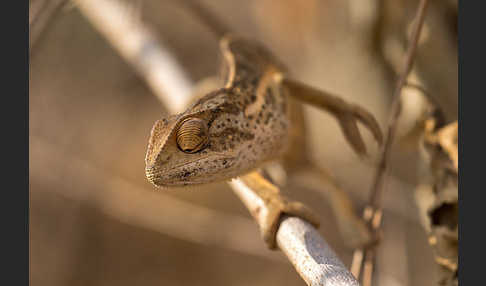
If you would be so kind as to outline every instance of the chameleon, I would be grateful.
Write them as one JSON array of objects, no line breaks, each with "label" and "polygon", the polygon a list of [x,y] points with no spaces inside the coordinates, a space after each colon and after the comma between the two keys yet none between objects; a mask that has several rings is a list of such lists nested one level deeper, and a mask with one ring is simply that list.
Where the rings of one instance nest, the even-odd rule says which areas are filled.
[{"label": "chameleon", "polygon": [[[347,140],[355,151],[363,157],[367,152],[357,125],[358,120],[368,128],[378,143],[382,142],[382,134],[380,128],[373,115],[360,106],[346,102],[338,97],[292,79],[283,63],[273,55],[271,51],[255,40],[240,37],[224,28],[209,12],[191,1],[183,1],[196,8],[202,19],[211,26],[220,39],[220,50],[222,55],[221,78],[224,84],[201,96],[183,112],[157,121],[152,128],[145,158],[145,173],[149,181],[157,187],[182,187],[224,181],[243,176],[273,161],[281,162],[285,170],[290,172],[313,165],[306,151],[304,116],[302,103],[306,103],[325,109],[336,117]],[[284,199],[276,192],[265,192],[266,202],[276,202],[268,205],[272,214],[289,213],[311,221],[315,225],[319,225],[305,204]],[[273,215],[266,224],[272,227],[262,230],[263,236],[270,242],[274,236],[279,215]]]}]

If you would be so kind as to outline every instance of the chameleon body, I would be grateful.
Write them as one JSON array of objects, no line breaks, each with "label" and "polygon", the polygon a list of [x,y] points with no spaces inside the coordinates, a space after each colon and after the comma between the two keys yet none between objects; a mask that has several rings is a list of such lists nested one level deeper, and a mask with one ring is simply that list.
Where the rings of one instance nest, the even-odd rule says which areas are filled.
[{"label": "chameleon body", "polygon": [[263,238],[271,250],[275,248],[275,238],[279,219],[282,213],[298,216],[317,226],[318,222],[313,212],[301,203],[288,200],[279,193],[277,188],[256,172],[250,173],[270,161],[280,161],[286,172],[311,174],[325,184],[332,183],[327,192],[335,214],[342,222],[340,228],[347,241],[357,241],[357,245],[368,244],[372,239],[366,226],[354,213],[350,199],[340,189],[326,172],[313,164],[308,155],[302,101],[326,110],[335,116],[348,142],[358,154],[365,155],[366,148],[357,126],[357,120],[370,130],[375,139],[381,144],[382,138],[381,130],[374,117],[363,108],[346,102],[335,96],[290,79],[287,75],[285,66],[258,42],[234,36],[215,16],[194,1],[181,1],[194,11],[217,35],[220,40],[220,48],[223,55],[222,76],[223,86],[204,94],[182,113],[157,121],[152,129],[145,160],[147,179],[158,187],[177,187],[223,181],[241,176],[242,181],[246,182],[264,204],[259,212],[252,214],[257,218]]},{"label": "chameleon body", "polygon": [[[246,173],[260,166],[266,162],[281,157],[288,150],[291,124],[289,98],[284,87],[281,83],[285,69],[266,49],[255,42],[231,36],[222,38],[220,46],[224,57],[223,76],[225,83],[223,88],[211,92],[196,102],[181,114],[157,121],[152,130],[146,157],[146,173],[149,180],[157,186],[180,186],[226,180]],[[192,153],[184,152],[177,143],[178,131],[188,119],[198,119],[207,131],[205,143],[197,152]]]}]

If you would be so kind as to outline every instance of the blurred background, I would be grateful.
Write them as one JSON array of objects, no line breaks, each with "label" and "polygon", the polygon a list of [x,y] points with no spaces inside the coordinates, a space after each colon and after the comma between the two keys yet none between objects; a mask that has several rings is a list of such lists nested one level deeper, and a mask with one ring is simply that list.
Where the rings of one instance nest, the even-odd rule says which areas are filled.
[{"label": "blurred background", "polygon": [[[188,189],[155,189],[144,177],[144,159],[150,131],[154,122],[168,113],[144,82],[82,15],[71,1],[58,5],[48,21],[31,24],[29,119],[30,129],[30,285],[306,285],[281,253],[266,249],[256,225],[243,205],[224,182]],[[383,129],[386,125],[397,72],[402,67],[407,38],[418,0],[385,0],[250,0],[246,1],[206,0],[200,1],[243,36],[255,38],[267,45],[288,67],[293,77],[363,106],[375,115]],[[417,167],[421,159],[416,148],[397,144],[393,151],[392,168],[384,198],[383,240],[378,250],[374,285],[437,285],[438,275],[426,234],[420,222],[413,193],[420,176]],[[457,120],[457,1],[430,1],[414,69],[409,79],[426,88],[441,104],[449,120]],[[195,82],[218,73],[220,60],[217,38],[176,0],[139,0],[133,2],[142,21],[151,27]],[[330,170],[361,212],[366,202],[378,157],[371,135],[364,131],[372,159],[363,163],[351,150],[334,119],[329,114],[307,106],[310,148],[316,163]],[[287,195],[306,203],[316,211],[321,219],[320,233],[349,268],[353,254],[337,230],[335,219],[324,196],[303,188]],[[413,90],[405,89],[403,114],[398,131],[398,137],[409,131],[424,108],[423,99]],[[43,9],[54,0],[30,0],[32,20]]]}]

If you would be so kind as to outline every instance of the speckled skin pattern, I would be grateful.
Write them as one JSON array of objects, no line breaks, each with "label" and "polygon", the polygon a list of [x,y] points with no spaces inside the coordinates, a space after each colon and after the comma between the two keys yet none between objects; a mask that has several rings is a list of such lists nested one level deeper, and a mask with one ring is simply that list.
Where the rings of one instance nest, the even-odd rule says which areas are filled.
[{"label": "speckled skin pattern", "polygon": [[[224,87],[209,93],[190,106],[185,112],[157,121],[153,127],[146,156],[146,177],[157,186],[182,186],[205,183],[230,179],[249,172],[260,166],[265,162],[282,156],[288,148],[290,139],[289,98],[281,82],[285,69],[268,51],[257,43],[231,36],[225,36],[220,43],[224,59],[223,71]],[[208,125],[208,142],[202,150],[191,154],[180,151],[176,141],[177,131],[182,121],[188,118],[199,118]]]}]

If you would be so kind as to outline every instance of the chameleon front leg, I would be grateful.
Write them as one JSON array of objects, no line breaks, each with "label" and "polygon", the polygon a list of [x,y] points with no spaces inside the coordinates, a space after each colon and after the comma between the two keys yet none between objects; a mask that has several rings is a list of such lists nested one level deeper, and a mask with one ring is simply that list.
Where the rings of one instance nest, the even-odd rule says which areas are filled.
[{"label": "chameleon front leg", "polygon": [[345,137],[356,153],[361,156],[366,155],[366,147],[359,130],[357,126],[357,121],[360,121],[364,126],[368,128],[377,142],[381,145],[383,138],[381,130],[374,116],[363,108],[355,104],[351,104],[336,96],[317,89],[307,85],[285,77],[282,81],[283,86],[288,89],[289,95],[303,102],[326,110],[335,116],[338,121],[342,131]]},{"label": "chameleon front leg", "polygon": [[307,221],[316,227],[320,226],[318,218],[311,209],[299,202],[289,200],[281,194],[279,188],[271,183],[261,175],[257,170],[246,175],[239,177],[239,179],[247,188],[251,195],[241,193],[243,188],[237,188],[240,190],[237,193],[259,225],[262,238],[270,249],[276,249],[276,235],[281,215],[286,214],[299,217]]}]

